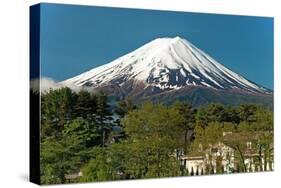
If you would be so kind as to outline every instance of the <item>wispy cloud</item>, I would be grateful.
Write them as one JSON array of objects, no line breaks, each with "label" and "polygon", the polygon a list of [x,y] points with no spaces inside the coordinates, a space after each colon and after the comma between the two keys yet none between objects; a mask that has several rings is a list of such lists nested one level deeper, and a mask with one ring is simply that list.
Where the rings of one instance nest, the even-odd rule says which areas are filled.
[{"label": "wispy cloud", "polygon": [[[63,87],[69,87],[71,89],[75,92],[79,92],[81,90],[93,90],[88,88],[73,85],[67,84],[68,85],[61,83],[63,82],[58,82],[51,78],[46,77],[42,77],[42,78],[39,79],[39,78],[31,80],[30,83],[30,88],[34,91],[46,93],[47,92],[51,90],[49,89],[57,90],[55,89],[59,89]],[[39,87],[40,85],[40,89]]]}]

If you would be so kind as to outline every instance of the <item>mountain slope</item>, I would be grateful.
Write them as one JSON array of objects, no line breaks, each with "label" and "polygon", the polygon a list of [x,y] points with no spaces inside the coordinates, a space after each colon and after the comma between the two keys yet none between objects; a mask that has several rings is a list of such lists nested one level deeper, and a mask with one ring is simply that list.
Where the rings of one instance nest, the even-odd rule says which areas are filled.
[{"label": "mountain slope", "polygon": [[223,66],[207,54],[186,40],[179,37],[173,38],[159,38],[150,42],[130,53],[102,66],[98,67],[62,82],[65,85],[72,85],[89,87],[98,90],[102,90],[112,95],[123,97],[130,95],[143,98],[152,97],[158,94],[164,94],[168,92],[180,93],[174,91],[178,90],[182,92],[186,92],[187,88],[199,87],[205,89],[211,90],[244,94],[249,95],[270,95],[273,93],[268,89],[248,80],[240,75]]}]

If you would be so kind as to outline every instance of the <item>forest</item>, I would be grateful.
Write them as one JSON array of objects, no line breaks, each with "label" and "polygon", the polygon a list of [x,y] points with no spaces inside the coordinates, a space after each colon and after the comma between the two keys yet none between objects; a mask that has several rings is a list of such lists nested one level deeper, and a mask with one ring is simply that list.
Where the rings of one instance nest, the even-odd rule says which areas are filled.
[{"label": "forest", "polygon": [[[93,93],[83,90],[75,92],[66,87],[41,94],[41,124],[40,175],[42,184],[52,184],[114,180],[154,178],[195,175],[199,172],[188,172],[179,156],[200,155],[207,151],[211,144],[222,143],[234,149],[237,166],[231,173],[247,172],[244,160],[247,147],[245,143],[250,141],[252,149],[257,155],[254,162],[261,166],[274,161],[271,155],[273,151],[273,111],[264,107],[252,104],[243,104],[235,106],[229,106],[211,103],[205,106],[193,107],[188,102],[176,101],[170,105],[158,103],[134,103],[129,97],[114,103],[105,93]],[[205,174],[214,174],[212,166],[208,166]],[[218,167],[217,174],[225,172]],[[232,133],[228,136],[221,136],[226,133]]]}]

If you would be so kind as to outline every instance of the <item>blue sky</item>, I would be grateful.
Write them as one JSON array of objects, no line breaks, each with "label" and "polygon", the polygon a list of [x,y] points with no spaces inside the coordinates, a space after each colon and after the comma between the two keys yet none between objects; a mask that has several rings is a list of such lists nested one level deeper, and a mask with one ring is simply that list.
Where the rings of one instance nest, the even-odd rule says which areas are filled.
[{"label": "blue sky", "polygon": [[111,8],[87,6],[80,6],[52,4],[41,4],[41,76],[45,77],[49,77],[59,81],[72,77],[93,68],[111,61],[134,50],[144,44],[156,38],[163,37],[172,37],[179,36],[188,40],[211,56],[219,62],[232,70],[244,76],[248,79],[271,89],[273,89],[273,18],[241,16],[236,16],[179,12]]}]

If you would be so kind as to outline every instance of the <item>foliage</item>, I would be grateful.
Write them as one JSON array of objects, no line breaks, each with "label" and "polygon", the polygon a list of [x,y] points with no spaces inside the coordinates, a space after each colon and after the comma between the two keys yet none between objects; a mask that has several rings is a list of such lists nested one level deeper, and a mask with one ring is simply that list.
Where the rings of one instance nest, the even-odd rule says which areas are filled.
[{"label": "foliage", "polygon": [[179,126],[182,121],[182,118],[178,110],[174,108],[169,108],[161,104],[155,105],[150,103],[146,103],[140,109],[129,112],[127,116],[123,119],[122,123],[124,127],[125,131],[129,135],[129,142],[131,142],[133,146],[131,147],[136,147],[143,151],[144,157],[139,161],[146,161],[146,165],[147,171],[144,177],[157,177],[170,176],[173,172],[169,170],[169,166],[173,166],[177,162],[175,162],[173,157],[171,157],[174,153],[175,148],[179,146],[178,140],[178,136],[180,132]]},{"label": "foliage", "polygon": [[[192,168],[189,173],[180,159],[186,155],[201,155],[210,154],[212,146],[222,143],[234,149],[236,165],[235,171],[246,172],[246,167],[244,163],[245,153],[251,153],[255,152],[259,154],[253,162],[258,164],[260,168],[273,163],[273,112],[260,106],[249,104],[244,104],[237,106],[226,106],[219,104],[211,104],[195,108],[189,103],[177,101],[169,106],[162,104],[145,103],[136,106],[130,98],[119,101],[114,107],[105,93],[91,93],[87,91],[72,92],[68,87],[56,90],[52,90],[41,95],[41,110],[42,114],[41,125],[41,184],[48,184],[67,183],[67,175],[76,174],[82,171],[83,176],[71,181],[79,182],[148,178],[177,176],[182,175],[198,175],[200,171]],[[217,157],[215,161],[216,173],[224,173],[222,158]],[[206,168],[206,174],[215,174],[214,164],[208,164]],[[247,141],[252,143],[251,149],[246,145]],[[116,134],[116,126],[121,130]],[[264,158],[266,163],[261,163]]]}]

